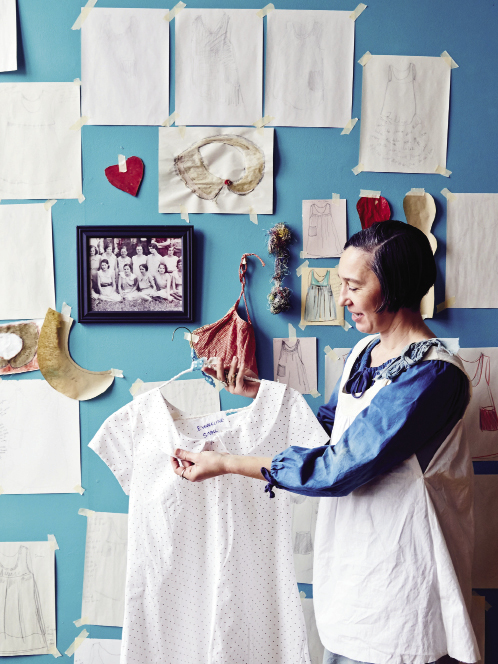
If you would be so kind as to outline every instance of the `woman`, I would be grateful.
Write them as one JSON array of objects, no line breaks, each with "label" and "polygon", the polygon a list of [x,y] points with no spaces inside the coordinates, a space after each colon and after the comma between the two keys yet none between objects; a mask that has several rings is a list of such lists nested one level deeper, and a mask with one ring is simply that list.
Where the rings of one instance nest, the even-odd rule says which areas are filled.
[{"label": "woman", "polygon": [[156,289],[155,284],[153,279],[147,272],[148,268],[146,264],[141,264],[139,268],[140,272],[140,275],[138,279],[137,289],[141,299],[147,301],[151,301],[152,296],[156,294]]},{"label": "woman", "polygon": [[102,257],[106,259],[108,263],[109,269],[112,272],[116,275],[117,257],[113,252],[113,248],[112,243],[108,242],[105,249],[104,253]]},{"label": "woman", "polygon": [[91,244],[89,249],[90,255],[90,278],[92,294],[92,297],[96,297],[99,291],[98,288],[98,272],[100,268],[100,264],[101,258],[98,254],[97,247],[93,244]]},{"label": "woman", "polygon": [[128,301],[142,299],[138,291],[138,280],[136,276],[132,274],[130,262],[123,265],[123,272],[119,274],[118,287],[120,295],[123,299]]},{"label": "woman", "polygon": [[166,267],[164,263],[160,262],[158,266],[158,270],[154,278],[155,285],[156,289],[155,296],[168,301],[173,301],[170,292],[170,278],[166,271]]},{"label": "woman", "polygon": [[131,271],[132,267],[132,259],[128,256],[128,252],[126,246],[123,246],[120,251],[120,255],[117,258],[117,265],[116,269],[118,274],[118,276],[124,274],[124,265],[129,265]]},{"label": "woman", "polygon": [[149,274],[154,278],[158,271],[158,267],[162,260],[162,256],[158,252],[158,245],[154,242],[150,242],[149,249],[150,253],[147,257],[147,263]]},{"label": "woman", "polygon": [[143,246],[139,243],[136,248],[136,254],[132,258],[132,270],[134,275],[138,278],[140,277],[140,265],[147,264],[147,258],[143,252]]},{"label": "woman", "polygon": [[167,271],[168,276],[170,281],[170,291],[177,291],[177,285],[181,282],[178,271],[178,264],[181,259],[174,254],[175,249],[173,245],[169,245],[167,252],[167,255],[163,257],[162,262],[166,265]]},{"label": "woman", "polygon": [[116,280],[114,271],[111,271],[107,258],[102,258],[100,265],[100,269],[97,274],[97,281],[100,299],[104,300],[117,302],[122,300],[121,296],[117,293],[116,286]]},{"label": "woman", "polygon": [[[424,323],[419,312],[421,299],[434,283],[437,271],[429,242],[420,230],[397,221],[377,223],[348,240],[338,268],[342,284],[339,305],[347,307],[359,331],[376,335],[362,339],[351,352],[340,380],[328,404],[320,408],[318,418],[332,436],[330,445],[309,449],[292,446],[273,459],[226,455],[206,451],[196,454],[179,450],[172,464],[175,472],[190,481],[199,481],[230,472],[268,481],[266,489],[272,496],[274,487],[321,498],[315,537],[314,602],[319,635],[326,649],[324,664],[427,664],[449,655],[462,662],[475,662],[480,658],[468,614],[473,541],[472,496],[472,464],[461,421],[469,399],[469,382],[458,357],[452,354]],[[233,359],[227,380],[230,392],[254,397],[259,385],[243,380],[245,369]],[[219,362],[215,373],[220,381],[225,378]]]}]

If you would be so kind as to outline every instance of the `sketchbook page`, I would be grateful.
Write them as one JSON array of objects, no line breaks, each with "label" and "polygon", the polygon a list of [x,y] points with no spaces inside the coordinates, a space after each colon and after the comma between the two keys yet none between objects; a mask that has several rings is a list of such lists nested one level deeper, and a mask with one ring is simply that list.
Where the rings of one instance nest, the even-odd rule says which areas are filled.
[{"label": "sketchbook page", "polygon": [[263,22],[254,9],[192,9],[186,8],[175,17],[175,109],[178,114],[176,125],[251,125],[262,117],[263,103]]},{"label": "sketchbook page", "polygon": [[338,268],[328,268],[318,267],[316,268],[303,268],[301,276],[301,318],[300,325],[342,325],[344,321],[344,307],[337,305],[340,294],[341,284],[338,274]]},{"label": "sketchbook page", "polygon": [[16,13],[16,0],[0,0],[0,72],[17,70],[17,36]]},{"label": "sketchbook page", "polygon": [[[199,416],[220,411],[220,399],[218,391],[203,379],[193,379],[191,380],[177,380],[161,388],[162,395],[177,409],[191,416]],[[133,396],[134,399],[147,392],[160,386],[163,382],[144,382]]]},{"label": "sketchbook page", "polygon": [[498,215],[498,194],[479,193],[459,194],[447,204],[447,243],[446,266],[446,298],[455,297],[455,306],[459,308],[498,308],[498,290],[491,276],[498,273],[498,255],[496,251],[496,244],[498,240],[498,230],[496,222]]},{"label": "sketchbook page", "polygon": [[7,359],[2,355],[2,351],[0,350],[0,376],[27,372],[39,369],[37,353],[39,334],[43,323],[43,319],[35,319],[0,325],[0,349],[2,346],[2,335],[14,335],[19,337],[22,346],[20,351],[16,354]]},{"label": "sketchbook page", "polygon": [[173,213],[185,210],[191,213],[224,213],[247,214],[251,212],[258,214],[273,214],[273,129],[264,128],[261,132],[252,128],[211,127],[207,128],[187,127],[183,133],[175,126],[174,128],[159,128],[159,212]]},{"label": "sketchbook page", "polygon": [[310,394],[317,390],[317,338],[302,337],[295,339],[273,338],[274,381],[285,384],[303,394]]},{"label": "sketchbook page", "polygon": [[315,532],[319,501],[319,498],[303,496],[296,494],[290,494],[292,509],[292,533],[294,566],[296,574],[296,579],[298,583],[302,583],[313,584],[313,563]]},{"label": "sketchbook page", "polygon": [[115,513],[96,512],[87,518],[87,529],[82,603],[81,615],[85,617],[88,624],[108,626],[123,626],[126,570],[128,515]]},{"label": "sketchbook page", "polygon": [[474,482],[474,503],[475,535],[474,558],[472,576],[472,584],[473,588],[492,589],[498,589],[498,475],[475,475]]},{"label": "sketchbook page", "polygon": [[53,264],[52,231],[51,209],[46,210],[43,204],[19,204],[17,205],[0,205],[0,246],[2,250],[2,259],[0,265],[0,320],[32,318],[44,318],[48,307],[55,307],[54,273]]},{"label": "sketchbook page", "polygon": [[168,9],[108,8],[96,8],[90,12],[81,29],[82,105],[82,115],[89,117],[89,125],[160,125],[169,117],[169,23],[163,19]]},{"label": "sketchbook page", "polygon": [[363,170],[377,172],[434,173],[437,166],[446,167],[450,83],[451,69],[442,57],[374,55],[363,68],[362,107],[359,162],[363,165]]},{"label": "sketchbook page", "polygon": [[301,601],[307,630],[308,646],[311,664],[323,664],[324,647],[320,640],[316,624],[313,601],[313,598],[302,598]]},{"label": "sketchbook page", "polygon": [[275,117],[273,124],[281,126],[324,127],[344,127],[351,118],[354,53],[354,37],[355,23],[349,17],[350,11],[304,10],[276,10],[267,15],[267,34],[265,114]]},{"label": "sketchbook page", "polygon": [[350,348],[333,348],[338,359],[333,359],[327,355],[325,357],[325,386],[324,403],[328,403],[332,395],[335,386],[342,376],[346,360],[352,349]]},{"label": "sketchbook page", "polygon": [[74,664],[119,664],[120,653],[121,649],[121,640],[113,639],[100,639],[86,638],[78,649],[74,652]]},{"label": "sketchbook page", "polygon": [[330,200],[302,200],[302,207],[304,258],[338,257],[342,254],[344,245],[347,241],[346,220],[346,199],[334,201]]},{"label": "sketchbook page", "polygon": [[57,392],[45,380],[1,380],[0,385],[0,486],[5,494],[74,493],[75,487],[81,485],[79,418],[79,403]]},{"label": "sketchbook page", "polygon": [[0,83],[0,199],[75,199],[82,193],[81,149],[81,131],[70,128],[80,119],[80,88],[72,83]]},{"label": "sketchbook page", "polygon": [[55,553],[50,541],[38,542],[0,542],[0,575],[3,579],[2,606],[2,619],[0,623],[0,656],[42,655],[49,654],[56,645],[55,580]]}]

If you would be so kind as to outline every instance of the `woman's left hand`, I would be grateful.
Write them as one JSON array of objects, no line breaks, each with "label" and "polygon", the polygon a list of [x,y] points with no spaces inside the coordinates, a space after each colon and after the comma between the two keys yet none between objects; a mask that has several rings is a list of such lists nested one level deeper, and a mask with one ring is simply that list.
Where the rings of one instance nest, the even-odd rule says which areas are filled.
[{"label": "woman's left hand", "polygon": [[[178,475],[192,482],[198,482],[225,474],[229,472],[226,464],[229,453],[221,453],[213,451],[203,451],[199,453],[190,452],[178,448],[175,452],[175,457],[171,457],[171,461],[174,472]],[[180,465],[179,458],[182,462]]]}]

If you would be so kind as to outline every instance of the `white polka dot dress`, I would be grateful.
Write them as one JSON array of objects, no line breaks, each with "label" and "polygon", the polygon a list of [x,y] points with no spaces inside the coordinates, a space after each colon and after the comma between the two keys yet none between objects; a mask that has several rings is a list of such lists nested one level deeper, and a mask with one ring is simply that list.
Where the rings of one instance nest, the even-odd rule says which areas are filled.
[{"label": "white polka dot dress", "polygon": [[107,419],[90,444],[114,473],[125,492],[130,494],[128,562],[121,664],[310,664],[305,625],[293,565],[290,500],[288,492],[276,490],[276,499],[270,500],[261,481],[234,475],[226,475],[195,484],[184,480],[172,471],[170,457],[178,446],[196,452],[207,449],[260,456],[272,456],[291,445],[310,447],[326,444],[328,438],[302,396],[285,385],[263,380],[258,394],[251,407],[230,415],[221,413],[195,418],[185,418],[155,389],[134,400]]}]

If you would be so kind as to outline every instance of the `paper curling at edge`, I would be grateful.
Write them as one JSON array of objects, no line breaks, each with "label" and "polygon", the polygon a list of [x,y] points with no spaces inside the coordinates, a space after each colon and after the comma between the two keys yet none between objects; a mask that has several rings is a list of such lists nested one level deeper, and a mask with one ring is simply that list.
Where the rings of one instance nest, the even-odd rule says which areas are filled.
[{"label": "paper curling at edge", "polygon": [[69,354],[68,343],[69,334],[73,319],[49,308],[46,315],[40,334],[38,344],[38,362],[41,373],[48,383],[59,392],[75,400],[89,400],[101,394],[108,389],[113,382],[115,377],[112,369],[100,372],[89,371],[76,364]]}]

